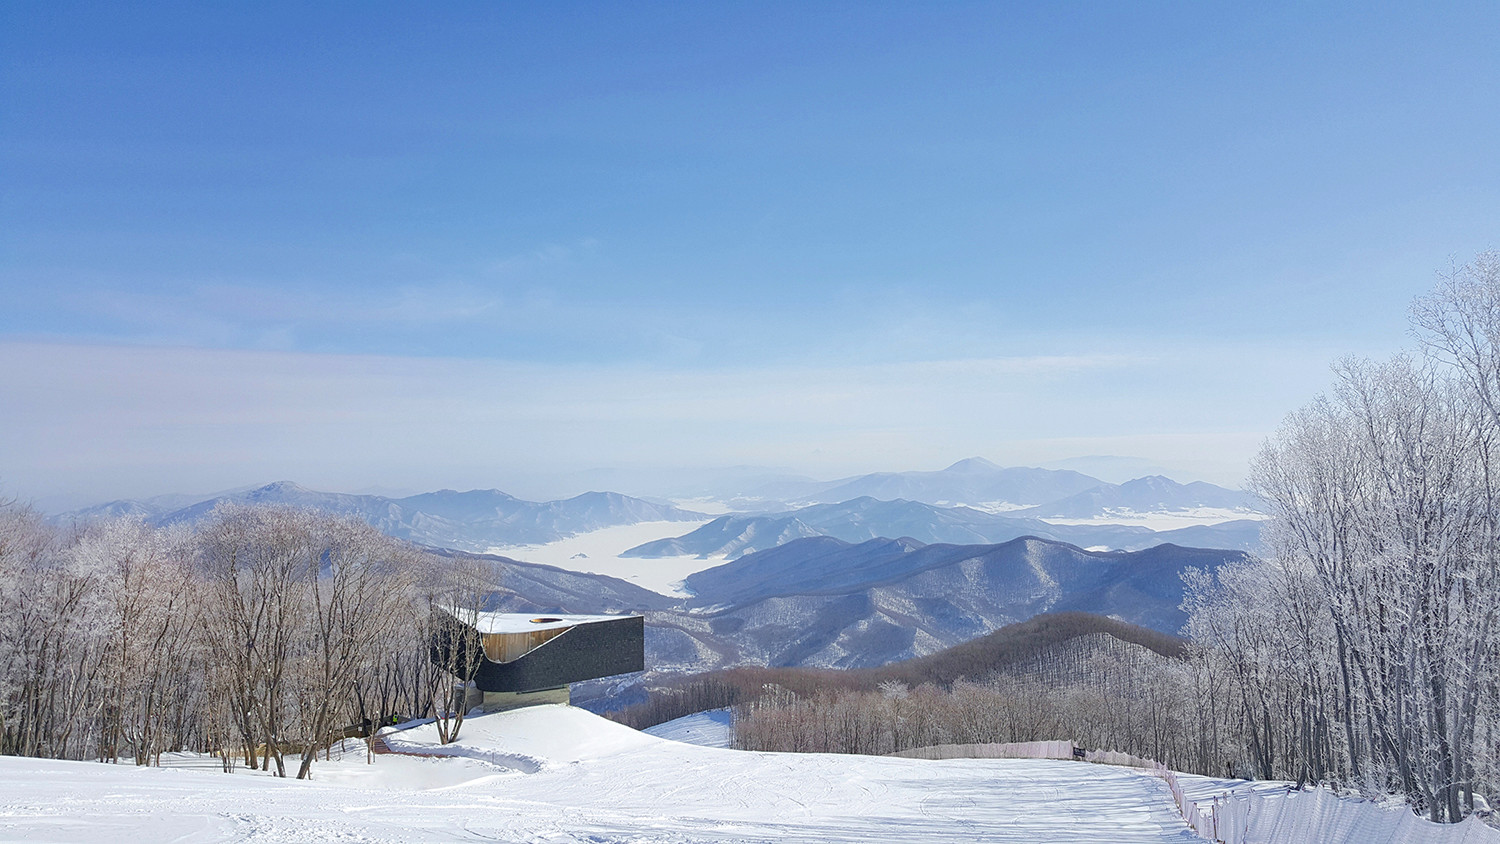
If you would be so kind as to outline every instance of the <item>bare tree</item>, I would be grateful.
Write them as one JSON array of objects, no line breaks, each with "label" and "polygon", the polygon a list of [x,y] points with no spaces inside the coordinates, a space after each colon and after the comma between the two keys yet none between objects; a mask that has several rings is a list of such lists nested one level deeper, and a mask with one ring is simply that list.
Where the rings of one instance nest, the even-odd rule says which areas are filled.
[{"label": "bare tree", "polygon": [[349,707],[358,674],[371,672],[380,655],[378,647],[391,624],[399,622],[401,608],[406,604],[418,555],[413,549],[389,539],[362,521],[324,516],[311,522],[314,533],[305,547],[313,550],[305,574],[311,588],[308,622],[314,646],[306,652],[301,694],[302,759],[297,778],[308,778],[317,750],[333,741],[336,727],[342,727],[354,713]]},{"label": "bare tree", "polygon": [[1198,643],[1201,664],[1221,671],[1240,702],[1238,729],[1260,775],[1354,783],[1371,792],[1401,791],[1434,820],[1457,821],[1473,809],[1475,792],[1495,788],[1493,702],[1500,663],[1497,498],[1493,471],[1500,424],[1495,339],[1500,336],[1500,266],[1492,254],[1446,278],[1436,294],[1418,303],[1414,319],[1432,355],[1424,362],[1401,356],[1383,364],[1350,359],[1337,366],[1337,389],[1290,416],[1252,466],[1252,489],[1273,506],[1263,559],[1188,578],[1189,631]]},{"label": "bare tree", "polygon": [[194,663],[192,628],[197,619],[187,530],[155,530],[136,518],[102,522],[88,528],[70,550],[77,566],[98,578],[101,605],[92,634],[100,639],[105,655],[107,686],[99,697],[101,716],[98,753],[102,761],[118,761],[123,749],[135,757],[136,764],[147,764],[167,746],[181,743],[167,736],[170,698],[193,680],[187,674]]},{"label": "bare tree", "polygon": [[478,641],[471,626],[455,641],[471,645],[435,662],[434,623],[478,608],[493,583],[492,571],[478,561],[462,560],[455,566],[383,535],[363,521],[285,507],[224,505],[197,527],[154,528],[138,520],[106,520],[60,531],[27,508],[0,501],[0,752],[152,764],[167,750],[191,749],[218,754],[229,771],[238,761],[287,776],[286,753],[299,753],[298,777],[310,777],[316,754],[352,731],[363,734],[396,713],[417,717],[437,709],[447,739],[456,737],[465,704],[444,664],[466,678],[477,664]]},{"label": "bare tree", "polygon": [[284,759],[292,704],[289,681],[294,661],[308,645],[298,626],[308,617],[312,593],[307,569],[317,552],[311,548],[313,514],[291,508],[221,504],[200,536],[200,565],[210,590],[211,610],[203,615],[202,631],[214,657],[221,662],[227,687],[218,691],[233,701],[248,763],[269,771],[273,762],[278,776],[286,776]]},{"label": "bare tree", "polygon": [[479,612],[485,600],[498,586],[498,578],[494,569],[480,559],[460,555],[450,559],[431,558],[426,569],[425,584],[416,603],[417,622],[413,628],[413,648],[426,650],[431,658],[415,666],[418,676],[416,686],[424,692],[443,744],[457,740],[467,710],[470,682],[485,653],[475,627]]}]

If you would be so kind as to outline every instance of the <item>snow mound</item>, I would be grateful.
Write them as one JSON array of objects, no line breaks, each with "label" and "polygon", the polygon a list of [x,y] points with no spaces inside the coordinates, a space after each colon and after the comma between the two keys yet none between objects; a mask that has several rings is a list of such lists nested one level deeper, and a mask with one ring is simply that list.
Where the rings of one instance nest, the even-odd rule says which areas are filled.
[{"label": "snow mound", "polygon": [[445,745],[441,743],[436,725],[431,723],[403,731],[382,732],[381,737],[389,748],[397,753],[465,757],[533,773],[545,766],[575,763],[651,747],[664,741],[578,708],[560,704],[547,704],[500,712],[465,717],[456,742]]},{"label": "snow mound", "polygon": [[731,710],[725,708],[692,714],[645,729],[645,733],[660,738],[704,747],[721,748],[732,748],[734,735]]}]

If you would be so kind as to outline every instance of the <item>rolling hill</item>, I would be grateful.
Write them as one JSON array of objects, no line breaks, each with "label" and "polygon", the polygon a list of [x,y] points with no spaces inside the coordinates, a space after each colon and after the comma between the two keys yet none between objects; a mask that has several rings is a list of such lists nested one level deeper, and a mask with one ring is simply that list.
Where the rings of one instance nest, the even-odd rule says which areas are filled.
[{"label": "rolling hill", "polygon": [[1184,548],[1168,544],[1138,552],[1089,552],[1067,544],[1027,537],[996,545],[920,545],[907,540],[876,539],[855,545],[824,537],[801,540],[692,575],[686,584],[696,595],[686,603],[692,618],[716,635],[733,634],[731,661],[773,665],[856,667],[876,665],[933,652],[1045,612],[1077,610],[1101,614],[1175,635],[1183,623],[1181,573],[1188,565],[1211,569],[1244,556],[1238,552]]},{"label": "rolling hill", "polygon": [[[1050,682],[1076,681],[1081,673],[1108,673],[1112,666],[1159,664],[1182,657],[1186,643],[1183,639],[1101,615],[1072,611],[1042,614],[930,654],[866,668],[838,669],[798,667],[742,666],[694,674],[661,676],[636,693],[637,702],[614,711],[609,717],[640,729],[705,709],[737,705],[760,697],[766,688],[778,686],[802,697],[829,690],[873,691],[891,680],[912,688],[928,683],[946,689],[956,681],[985,682],[1001,678]],[[1109,679],[1093,675],[1093,681]]]},{"label": "rolling hill", "polygon": [[908,500],[884,501],[866,497],[834,504],[813,505],[783,514],[726,515],[682,536],[648,542],[625,551],[621,555],[646,558],[685,555],[734,558],[818,534],[854,543],[881,537],[906,537],[928,544],[995,544],[1028,535],[1087,547],[1138,550],[1165,543],[1246,550],[1259,546],[1259,522],[1250,519],[1156,532],[1141,525],[1057,525],[1037,519],[990,513],[966,507],[946,508]]},{"label": "rolling hill", "polygon": [[1190,511],[1205,508],[1253,513],[1262,511],[1264,504],[1251,494],[1201,482],[1180,484],[1168,478],[1159,475],[1139,478],[1120,484],[1103,484],[1056,501],[1019,511],[1015,514],[1042,518],[1097,518],[1126,513],[1161,513]]},{"label": "rolling hill", "polygon": [[755,665],[853,668],[875,666],[937,652],[1042,613],[1075,610],[1098,614],[1174,635],[1183,624],[1181,572],[1190,565],[1211,570],[1244,557],[1242,552],[1163,546],[1137,552],[1091,552],[1064,543],[1028,537],[993,545],[924,545],[911,540],[876,539],[854,544],[830,537],[810,537],[691,575],[692,599],[674,599],[613,578],[487,556],[500,572],[501,588],[491,609],[524,612],[643,612],[647,619],[647,661],[659,671],[699,671],[735,665]]},{"label": "rolling hill", "polygon": [[482,552],[497,546],[542,543],[605,527],[651,521],[690,521],[704,519],[700,514],[611,492],[591,492],[558,501],[534,502],[523,500],[497,490],[439,491],[400,498],[321,492],[286,481],[219,496],[171,509],[147,502],[117,501],[65,515],[79,520],[118,515],[136,515],[156,524],[193,523],[208,516],[221,502],[282,504],[359,517],[388,535],[429,546]]},{"label": "rolling hill", "polygon": [[1005,468],[979,457],[971,457],[937,471],[879,472],[826,482],[791,481],[766,485],[750,492],[755,497],[805,503],[834,503],[867,496],[878,499],[905,499],[939,505],[974,505],[1002,503],[1013,506],[1037,505],[1067,497],[1101,485],[1103,481],[1077,472],[1021,467]]}]

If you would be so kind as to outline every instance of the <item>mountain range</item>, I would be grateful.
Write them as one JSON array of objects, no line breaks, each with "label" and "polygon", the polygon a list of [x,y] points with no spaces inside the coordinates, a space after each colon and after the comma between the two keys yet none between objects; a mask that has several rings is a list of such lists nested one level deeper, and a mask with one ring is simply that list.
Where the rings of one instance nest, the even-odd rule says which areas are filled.
[{"label": "mountain range", "polygon": [[1118,485],[1104,483],[1059,500],[1018,511],[1014,514],[1047,518],[1095,518],[1131,513],[1154,513],[1195,510],[1203,508],[1257,512],[1264,506],[1254,495],[1202,482],[1180,484],[1165,477],[1157,475],[1138,478]]},{"label": "mountain range", "polygon": [[735,558],[811,536],[830,536],[852,543],[880,537],[914,539],[923,543],[995,544],[1027,535],[1085,546],[1135,551],[1168,542],[1185,545],[1250,550],[1258,546],[1260,523],[1250,519],[1157,532],[1143,526],[1102,524],[1060,525],[1011,513],[996,514],[965,507],[946,508],[909,500],[882,501],[868,496],[835,504],[813,505],[786,513],[757,515],[725,515],[681,536],[647,542],[623,552],[622,556],[652,558],[684,555]]},{"label": "mountain range", "polygon": [[198,522],[222,502],[282,504],[359,517],[388,535],[429,546],[481,552],[497,546],[543,543],[606,527],[650,521],[695,521],[706,516],[667,505],[610,492],[590,492],[567,499],[544,502],[526,501],[497,490],[439,491],[398,498],[314,491],[286,481],[213,497],[182,506],[176,497],[143,502],[117,501],[66,514],[78,520],[111,516],[136,516],[158,525]]},{"label": "mountain range", "polygon": [[[1238,548],[1252,547],[1259,522],[1244,520],[1156,533],[1138,525],[1050,524],[1021,511],[997,512],[911,500],[859,496],[776,514],[722,516],[696,530],[633,549],[637,555],[727,555],[732,560],[687,577],[688,599],[670,597],[615,578],[491,556],[502,582],[490,608],[532,612],[643,612],[647,617],[648,662],[659,670],[693,671],[738,664],[823,667],[872,666],[931,653],[1044,612],[1080,609],[1175,634],[1183,624],[1181,572],[1190,565],[1211,570],[1245,556]],[[479,552],[498,546],[541,543],[604,527],[648,521],[702,521],[709,517],[673,506],[613,493],[591,493],[546,503],[526,501],[496,490],[442,491],[402,497],[324,493],[283,482],[199,500],[170,496],[141,502],[114,502],[71,514],[76,519],[129,514],[161,525],[202,520],[222,501],[287,504],[359,516],[389,534],[451,554]],[[872,486],[888,491],[906,484],[952,495],[968,482],[966,495],[1000,495],[997,477],[1017,479],[1006,503],[1024,503],[1026,495],[1067,493],[1029,508],[1034,513],[1061,514],[1142,508],[1249,507],[1230,490],[1153,478],[1074,489],[1092,480],[1077,473],[999,469],[981,461],[964,461],[941,472],[848,480],[840,494]],[[1097,546],[1134,550],[1090,551]]]},{"label": "mountain range", "polygon": [[773,688],[808,697],[831,690],[872,692],[893,681],[911,689],[927,683],[945,689],[960,680],[983,683],[1007,678],[1057,688],[1082,683],[1098,688],[1127,688],[1135,678],[1150,676],[1184,656],[1188,646],[1185,639],[1103,616],[1074,611],[1041,614],[1025,621],[1007,625],[975,639],[922,656],[869,667],[831,671],[825,668],[740,666],[700,673],[655,674],[630,685],[599,683],[587,689],[598,696],[583,701],[575,688],[574,702],[599,712],[615,710],[610,717],[640,729],[699,711],[708,706],[741,704],[761,699]]},{"label": "mountain range", "polygon": [[1008,504],[1014,506],[1043,503],[1064,498],[1098,486],[1105,482],[1074,471],[1000,466],[982,458],[974,457],[961,460],[940,471],[879,472],[827,482],[789,481],[763,486],[753,491],[750,496],[806,503],[834,503],[861,497],[889,500],[898,498],[940,505]]},{"label": "mountain range", "polygon": [[871,666],[931,653],[1042,613],[1069,610],[1092,612],[1175,635],[1183,624],[1181,573],[1189,566],[1212,570],[1245,557],[1242,552],[1161,545],[1137,552],[1090,552],[1069,544],[1028,537],[991,545],[922,544],[913,540],[872,539],[858,544],[823,536],[799,539],[690,576],[687,585],[695,594],[687,600],[669,598],[617,579],[492,557],[502,584],[491,609],[527,612],[643,612],[647,618],[647,662],[658,670],[700,670],[737,664],[825,667]]},{"label": "mountain range", "polygon": [[[1108,515],[1110,510],[1142,513],[1206,508],[1257,510],[1262,506],[1254,496],[1203,482],[1179,484],[1157,474],[1115,485],[1073,470],[999,466],[983,458],[971,457],[936,471],[879,472],[824,482],[793,479],[765,484],[741,495],[744,500],[742,510],[790,509],[816,503],[837,503],[863,497],[885,500],[902,499],[946,507],[967,506],[991,511],[1022,510],[1028,515],[1085,518]],[[751,506],[756,499],[763,504]]]},{"label": "mountain range", "polygon": [[[1156,533],[1139,524],[1107,524],[1110,518],[1128,520],[1146,514],[1194,514],[1207,508],[1222,516],[1257,516],[1259,503],[1250,495],[1201,482],[1181,484],[1157,475],[1112,485],[1075,471],[1001,467],[980,458],[970,458],[934,472],[877,473],[834,481],[782,480],[761,488],[762,492],[820,501],[790,509],[768,498],[731,502],[760,511],[730,513],[689,533],[645,543],[625,552],[634,557],[690,556],[734,558],[802,538],[829,535],[852,543],[878,537],[914,539],[923,543],[994,544],[1026,535],[1082,546],[1137,550],[1164,542],[1246,550],[1258,547],[1259,523],[1249,518]],[[545,543],[602,528],[651,521],[701,521],[709,517],[667,503],[608,492],[591,492],[558,501],[530,502],[497,490],[439,491],[401,497],[320,492],[284,481],[203,498],[172,495],[137,501],[116,501],[64,515],[80,521],[105,516],[134,516],[158,524],[198,521],[224,501],[278,503],[358,516],[390,535],[426,545],[479,552],[498,547]],[[1043,519],[1086,521],[1090,524],[1053,524]]]}]

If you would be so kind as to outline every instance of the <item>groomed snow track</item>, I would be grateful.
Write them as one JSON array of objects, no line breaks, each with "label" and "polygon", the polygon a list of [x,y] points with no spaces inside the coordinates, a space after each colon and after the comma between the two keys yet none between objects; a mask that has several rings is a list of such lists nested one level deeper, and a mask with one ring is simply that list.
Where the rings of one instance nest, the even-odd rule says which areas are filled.
[{"label": "groomed snow track", "polygon": [[[816,754],[766,754],[707,748],[658,739],[570,707],[545,706],[467,719],[460,742],[442,747],[429,726],[382,737],[396,755],[380,755],[368,766],[361,753],[315,767],[311,784],[259,776],[0,757],[0,839],[94,842],[107,840],[218,841],[818,842],[1201,842],[1180,817],[1164,780],[1137,769],[1046,760],[920,760]],[[439,753],[452,758],[399,755]]]}]

